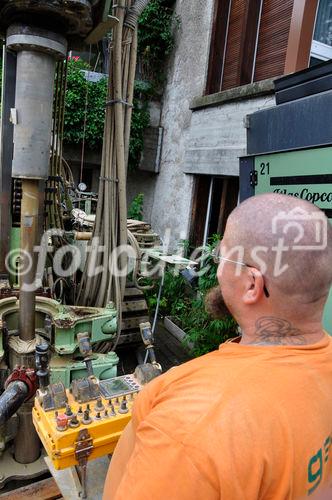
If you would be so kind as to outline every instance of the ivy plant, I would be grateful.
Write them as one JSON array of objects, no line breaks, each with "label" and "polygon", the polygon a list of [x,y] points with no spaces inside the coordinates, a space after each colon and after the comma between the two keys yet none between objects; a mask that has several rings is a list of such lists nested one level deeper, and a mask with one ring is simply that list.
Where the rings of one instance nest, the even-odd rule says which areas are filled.
[{"label": "ivy plant", "polygon": [[[64,129],[64,134],[63,139],[65,144],[81,144],[85,136],[85,142],[88,148],[93,149],[99,148],[102,145],[105,116],[105,104],[107,92],[107,78],[102,78],[97,82],[87,81],[83,70],[89,70],[89,65],[80,59],[76,58],[68,60],[67,86],[65,104]],[[84,135],[84,124],[86,120],[85,133]]]},{"label": "ivy plant", "polygon": [[174,15],[173,8],[174,0],[150,0],[150,2],[143,12],[139,19],[138,26],[138,56],[141,64],[142,75],[143,79],[149,81],[156,87],[161,85],[165,77],[165,58],[170,55],[174,47],[174,28],[179,27],[179,17]]},{"label": "ivy plant", "polygon": [[[140,76],[140,80],[135,81],[135,92],[129,151],[129,170],[135,170],[139,164],[143,148],[144,130],[148,127],[150,120],[149,109],[149,101],[156,93],[164,78],[164,67],[165,59],[170,53],[174,46],[172,5],[175,0],[151,0],[139,19],[138,36],[138,50],[139,66],[142,70]],[[100,149],[102,144],[105,115],[105,105],[107,90],[107,77],[103,78],[97,82],[87,81],[82,70],[89,70],[89,65],[76,56],[68,61],[68,70],[64,125],[64,144],[82,144],[84,136],[86,145],[90,149]]]}]

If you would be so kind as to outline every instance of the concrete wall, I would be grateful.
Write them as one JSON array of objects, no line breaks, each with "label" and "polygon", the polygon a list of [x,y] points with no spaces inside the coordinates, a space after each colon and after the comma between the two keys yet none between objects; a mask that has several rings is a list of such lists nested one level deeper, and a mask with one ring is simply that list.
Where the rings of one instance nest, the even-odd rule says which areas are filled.
[{"label": "concrete wall", "polygon": [[140,172],[128,176],[128,202],[136,194],[142,191],[145,195],[144,218],[152,224],[154,229],[163,237],[167,228],[171,228],[171,238],[173,242],[181,237],[186,237],[189,229],[193,179],[192,175],[183,175],[183,167],[185,160],[185,153],[189,138],[191,119],[190,102],[195,96],[202,95],[204,90],[209,48],[213,8],[213,0],[207,0],[203,2],[195,0],[178,0],[176,4],[176,13],[181,17],[181,24],[176,36],[176,47],[170,60],[167,75],[167,82],[164,94],[161,120],[161,124],[164,128],[164,137],[160,171],[159,175]]},{"label": "concrete wall", "polygon": [[246,128],[245,126],[246,116],[260,109],[273,106],[275,103],[274,95],[265,95],[267,96],[246,99],[235,102],[230,102],[224,103],[220,106],[215,106],[193,111],[189,136],[185,156],[185,161],[183,167],[185,173],[217,175],[228,175],[233,176],[239,174],[239,157],[246,155]]},{"label": "concrete wall", "polygon": [[214,0],[178,0],[176,4],[176,13],[181,17],[181,26],[176,37],[176,46],[168,66],[167,81],[162,104],[161,123],[164,128],[164,138],[159,175],[140,171],[128,176],[128,203],[137,194],[141,192],[145,194],[144,217],[162,237],[167,229],[171,227],[171,242],[174,246],[179,238],[188,238],[193,194],[194,174],[221,175],[238,175],[239,162],[238,157],[246,154],[246,130],[244,122],[246,115],[260,109],[274,105],[273,84],[270,80],[204,97],[211,32]]}]

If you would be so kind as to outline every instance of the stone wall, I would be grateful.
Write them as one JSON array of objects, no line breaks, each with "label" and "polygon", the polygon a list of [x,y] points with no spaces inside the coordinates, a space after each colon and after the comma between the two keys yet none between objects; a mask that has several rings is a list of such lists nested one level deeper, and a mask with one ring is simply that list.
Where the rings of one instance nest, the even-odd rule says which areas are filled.
[{"label": "stone wall", "polygon": [[246,115],[263,108],[274,106],[273,82],[269,81],[261,82],[204,97],[214,1],[178,0],[176,4],[176,11],[181,19],[181,25],[176,37],[176,45],[169,63],[167,74],[167,82],[163,98],[160,124],[164,129],[164,140],[159,174],[139,171],[128,175],[128,203],[140,192],[145,194],[144,217],[146,221],[151,222],[153,229],[163,237],[168,227],[171,229],[171,249],[180,238],[188,238],[190,222],[194,180],[194,174],[219,175],[238,175],[239,163],[238,157],[246,154]]},{"label": "stone wall", "polygon": [[183,174],[183,167],[185,160],[185,153],[189,136],[192,113],[190,109],[190,104],[193,98],[203,94],[204,90],[208,58],[213,6],[213,0],[207,0],[203,2],[195,0],[178,0],[176,4],[176,13],[180,16],[181,24],[176,35],[176,46],[170,59],[167,74],[167,82],[164,94],[160,125],[165,128],[160,170],[160,174],[152,174],[139,171],[128,176],[128,202],[139,192],[145,193],[144,218],[151,223],[156,231],[163,237],[167,228],[171,228],[171,238],[173,242],[181,237],[186,237],[188,233],[190,216],[193,180],[193,176]]},{"label": "stone wall", "polygon": [[197,110],[193,112],[192,117],[189,137],[185,154],[185,160],[182,172],[196,174],[221,175],[228,175],[233,176],[239,174],[239,157],[246,155],[246,116],[260,109],[273,106],[275,102],[274,95],[266,95],[233,102],[226,102],[219,106],[215,106]]}]

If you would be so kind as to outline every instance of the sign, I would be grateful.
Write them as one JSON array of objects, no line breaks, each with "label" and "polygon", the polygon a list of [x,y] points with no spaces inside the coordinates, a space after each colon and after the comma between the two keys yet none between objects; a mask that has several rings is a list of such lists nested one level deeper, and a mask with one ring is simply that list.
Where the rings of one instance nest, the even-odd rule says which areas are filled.
[{"label": "sign", "polygon": [[[312,202],[324,211],[332,225],[332,146],[312,149],[255,156],[255,194],[259,194],[268,192],[281,193]],[[329,297],[324,313],[324,326],[332,336],[332,288]],[[310,270],[308,270],[308,279],[310,279]]]}]

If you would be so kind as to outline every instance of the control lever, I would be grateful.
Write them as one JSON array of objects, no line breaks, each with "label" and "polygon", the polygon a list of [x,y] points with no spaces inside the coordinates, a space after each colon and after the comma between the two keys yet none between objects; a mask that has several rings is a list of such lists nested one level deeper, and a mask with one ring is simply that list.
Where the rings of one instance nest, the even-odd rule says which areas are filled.
[{"label": "control lever", "polygon": [[49,384],[49,346],[47,343],[43,343],[36,346],[35,355],[36,374],[38,378],[40,388],[44,393]]},{"label": "control lever", "polygon": [[139,328],[140,326],[140,334],[147,351],[150,358],[151,363],[161,369],[159,363],[157,363],[155,354],[154,349],[154,339],[151,327],[151,325],[148,321],[144,323],[140,323]]},{"label": "control lever", "polygon": [[93,369],[92,361],[93,357],[92,348],[89,335],[87,332],[81,332],[83,333],[78,333],[77,336],[78,344],[80,352],[84,358],[83,360],[85,363],[88,374],[89,377],[94,376]]}]

